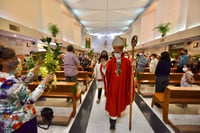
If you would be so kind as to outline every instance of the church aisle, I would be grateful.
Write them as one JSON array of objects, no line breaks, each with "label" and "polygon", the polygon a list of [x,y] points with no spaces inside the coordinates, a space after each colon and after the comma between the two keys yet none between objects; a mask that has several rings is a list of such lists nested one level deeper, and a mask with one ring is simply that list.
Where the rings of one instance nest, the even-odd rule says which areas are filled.
[{"label": "church aisle", "polygon": [[[90,119],[88,123],[88,125],[86,133],[101,133],[103,132],[108,133],[110,132],[109,125],[109,118],[108,114],[105,110],[105,104],[106,98],[104,97],[102,97],[100,104],[97,104],[96,101],[96,97],[95,95],[95,99],[93,102],[93,107],[91,112]],[[154,132],[139,109],[134,101],[133,108],[132,130],[131,132],[139,133],[154,133]],[[127,133],[131,131],[129,131],[129,107],[128,105],[126,109],[123,113],[122,111],[121,117],[117,120],[115,133]]]},{"label": "church aisle", "polygon": [[[122,112],[121,116],[122,117],[117,120],[115,133],[122,133],[122,132],[126,133],[130,132],[141,133],[152,133],[157,132],[170,133],[170,132],[166,126],[160,120],[151,110],[146,104],[140,97],[139,95],[136,95],[136,102],[134,102],[133,107],[133,115],[132,131],[129,131],[129,106],[127,106],[126,110],[123,112]],[[100,104],[97,104],[96,102],[97,92],[96,90],[95,100],[93,101],[93,105],[89,120],[87,129],[86,133],[102,133],[102,131],[106,133],[110,133],[111,132],[109,128],[109,119],[108,114],[105,110],[105,103],[106,99],[104,95],[102,98]],[[144,110],[142,111],[142,113],[140,109]],[[136,103],[137,101],[137,105]],[[139,104],[139,108],[138,106]]]},{"label": "church aisle", "polygon": [[[99,104],[96,103],[97,95],[95,80],[89,84],[89,89],[83,98],[84,100],[81,106],[78,105],[76,118],[75,116],[67,127],[63,126],[52,126],[47,130],[45,130],[38,128],[39,133],[81,133],[110,133],[109,124],[109,119],[108,114],[105,110],[105,105],[106,99],[104,95],[102,95],[102,98]],[[156,106],[152,109],[150,106],[151,102],[151,98],[143,98],[136,93],[135,100],[133,104],[133,116],[132,131],[129,131],[129,105],[124,112],[122,112],[121,117],[117,120],[115,133],[127,133],[131,132],[138,133],[161,133],[159,132],[166,133],[175,133],[170,126],[162,122],[162,109],[157,108]],[[195,118],[190,115],[183,115],[173,114],[169,116],[177,122],[175,123],[181,123],[184,121],[195,124],[199,122],[199,115]],[[62,114],[67,112],[67,108],[61,110],[54,108],[56,114]],[[192,107],[185,110],[187,112],[195,111],[200,106],[193,106],[189,105]],[[177,112],[183,112],[183,109],[178,108],[173,105],[172,113],[173,110]],[[188,121],[185,119],[191,119]],[[101,93],[104,94],[104,91]],[[51,104],[54,102],[50,102]]]}]

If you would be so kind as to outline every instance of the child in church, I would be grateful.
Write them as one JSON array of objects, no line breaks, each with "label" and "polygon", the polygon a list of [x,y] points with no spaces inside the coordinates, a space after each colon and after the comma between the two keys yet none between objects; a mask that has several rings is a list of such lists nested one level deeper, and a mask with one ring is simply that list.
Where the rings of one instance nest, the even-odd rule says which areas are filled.
[{"label": "child in church", "polygon": [[[193,82],[194,82],[194,79],[192,71],[192,64],[186,64],[188,65],[184,65],[183,69],[184,73],[181,79],[181,87],[191,87]],[[178,104],[177,106],[181,107],[182,108],[186,108],[187,106],[187,104]]]}]

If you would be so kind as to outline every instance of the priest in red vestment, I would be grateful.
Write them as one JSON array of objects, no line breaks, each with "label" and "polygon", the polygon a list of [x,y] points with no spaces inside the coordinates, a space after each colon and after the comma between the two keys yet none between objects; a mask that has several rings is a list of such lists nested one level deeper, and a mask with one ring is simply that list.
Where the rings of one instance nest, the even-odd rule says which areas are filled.
[{"label": "priest in red vestment", "polygon": [[[112,43],[114,51],[114,53],[113,51],[114,57],[110,60],[108,62],[106,68],[106,90],[105,88],[106,94],[106,109],[109,113],[110,121],[110,129],[114,131],[115,127],[117,117],[120,117],[121,112],[125,110],[126,106],[130,104],[130,91],[131,71],[131,64],[130,60],[124,57],[123,54],[123,48],[125,44],[125,43],[118,35],[113,41]],[[134,98],[135,90],[133,87],[133,100]]]}]

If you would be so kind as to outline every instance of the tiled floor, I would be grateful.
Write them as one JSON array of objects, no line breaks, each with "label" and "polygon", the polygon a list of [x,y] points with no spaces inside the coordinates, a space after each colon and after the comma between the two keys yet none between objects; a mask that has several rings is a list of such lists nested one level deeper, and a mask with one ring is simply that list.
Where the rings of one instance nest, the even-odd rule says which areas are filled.
[{"label": "tiled floor", "polygon": [[[102,94],[102,98],[100,104],[96,104],[97,93],[95,83],[93,85],[91,81],[90,86],[91,86],[90,90],[81,97],[86,100],[81,104],[77,103],[77,117],[73,118],[69,125],[67,127],[63,126],[52,126],[47,130],[45,130],[38,128],[39,133],[98,133],[110,133],[109,126],[108,114],[105,110],[105,98]],[[151,98],[143,98],[136,94],[135,102],[133,104],[132,126],[132,130],[129,132],[129,106],[127,106],[126,110],[122,113],[121,117],[117,121],[115,133],[126,133],[130,132],[135,133],[152,133],[154,132],[159,133],[163,133],[174,132],[171,127],[163,123],[162,118],[162,109],[156,107],[152,108],[150,107],[151,103]],[[193,124],[200,125],[200,105],[190,105],[185,109],[180,108],[175,105],[170,105],[169,116],[170,120],[177,124]],[[72,104],[66,103],[66,99],[49,99],[45,101],[41,101],[36,104],[38,113],[42,107],[47,106],[54,106],[54,111],[55,115],[66,115],[71,111],[68,107]],[[153,92],[153,87],[146,85],[147,86],[143,86],[144,90],[149,91],[149,86]],[[79,87],[83,87],[83,84],[79,84]]]}]

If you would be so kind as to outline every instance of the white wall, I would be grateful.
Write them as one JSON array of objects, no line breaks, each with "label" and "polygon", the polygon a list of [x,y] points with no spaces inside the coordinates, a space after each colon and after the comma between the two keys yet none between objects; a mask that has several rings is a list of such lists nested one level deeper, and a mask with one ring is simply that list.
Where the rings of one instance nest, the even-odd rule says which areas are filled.
[{"label": "white wall", "polygon": [[187,20],[188,18],[188,14],[189,0],[181,0],[180,7],[180,9],[179,14],[180,12],[179,17],[177,31],[181,31],[186,29]]},{"label": "white wall", "polygon": [[141,22],[141,26],[140,39],[140,43],[142,43],[153,40],[153,32],[154,34],[153,30],[155,22],[155,10],[143,16],[142,17]]},{"label": "white wall", "polygon": [[188,15],[187,24],[187,28],[196,26],[200,25],[200,0],[189,0],[189,6]]},{"label": "white wall", "polygon": [[[42,19],[41,17],[42,25],[43,29],[41,30],[45,33],[51,35],[51,34],[48,29],[48,25],[50,22],[57,25],[58,27],[61,31],[62,32],[61,28],[62,26],[62,13],[61,6],[60,2],[59,2],[56,0],[41,0],[41,7]],[[62,37],[62,33],[59,33],[57,36],[57,38],[61,39]]]},{"label": "white wall", "polygon": [[[131,30],[129,41],[130,41],[132,36],[135,35],[139,36],[138,37],[138,44],[137,44],[138,46],[141,42],[141,39],[140,34],[141,36],[140,32],[141,34],[141,17],[137,19],[134,23],[132,27],[132,32]],[[129,47],[131,47],[130,45]]]},{"label": "white wall", "polygon": [[[68,44],[74,44],[78,46],[81,46],[81,27],[75,23],[74,22],[74,18],[69,11],[63,4],[60,0],[0,0],[0,17],[22,25],[33,29],[49,35],[51,36],[51,34],[48,29],[48,26],[49,22],[50,22],[57,25],[60,31],[60,33],[56,37],[60,40],[68,41],[63,43]],[[23,35],[28,36],[29,34],[30,33],[24,34],[23,32]],[[42,35],[37,35],[42,37]]]},{"label": "white wall", "polygon": [[74,31],[74,44],[75,44],[81,47],[81,28],[79,24],[78,25],[76,21],[76,24],[74,21],[74,29],[73,27]]},{"label": "white wall", "polygon": [[[180,7],[180,0],[159,0],[157,5],[156,12],[155,22],[155,26],[157,26],[161,23],[165,23],[169,22],[171,23],[170,27],[170,31],[166,34],[168,35],[176,32],[177,31],[177,27],[179,18],[180,10],[179,11]],[[161,34],[159,32],[155,31],[154,36],[154,38],[157,38],[161,36]]]},{"label": "white wall", "polygon": [[0,17],[5,18],[12,21],[16,22],[20,24],[22,24],[30,28],[32,28],[38,30],[40,17],[39,15],[40,11],[40,0],[0,0]]},{"label": "white wall", "polygon": [[73,22],[73,18],[71,16],[67,15],[68,14],[64,11],[63,10],[62,17],[62,29],[63,33],[62,31],[63,35],[63,40],[65,41],[74,42],[74,35]]},{"label": "white wall", "polygon": [[[21,40],[23,39],[18,39],[11,37],[4,36],[0,35],[0,44],[3,46],[8,47],[14,49],[17,55],[22,55],[29,54],[31,50],[32,51],[37,51],[38,49],[37,50],[37,45],[33,44],[32,43],[31,41]],[[28,43],[28,48],[27,46]]]}]

